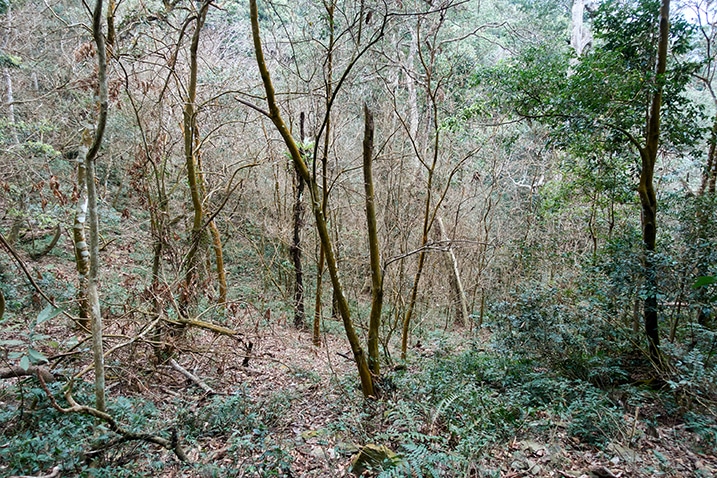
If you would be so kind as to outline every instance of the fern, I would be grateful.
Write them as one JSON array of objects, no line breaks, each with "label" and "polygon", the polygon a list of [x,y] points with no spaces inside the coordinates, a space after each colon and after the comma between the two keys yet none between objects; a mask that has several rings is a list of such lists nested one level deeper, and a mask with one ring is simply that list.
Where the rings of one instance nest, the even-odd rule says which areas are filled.
[{"label": "fern", "polygon": [[470,384],[463,389],[452,393],[451,393],[438,404],[432,418],[430,428],[430,434],[433,434],[437,420],[438,420],[445,410],[449,408],[454,402],[465,395],[474,391],[474,387]]}]

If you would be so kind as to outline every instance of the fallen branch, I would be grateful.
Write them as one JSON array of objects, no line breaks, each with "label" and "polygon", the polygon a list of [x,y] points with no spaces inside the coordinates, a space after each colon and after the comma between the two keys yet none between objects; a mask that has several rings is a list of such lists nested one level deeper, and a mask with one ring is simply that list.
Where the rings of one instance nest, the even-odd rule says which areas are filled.
[{"label": "fallen branch", "polygon": [[0,369],[0,379],[4,379],[20,377],[24,376],[41,375],[45,382],[54,382],[55,378],[47,369],[40,367],[32,366],[25,369],[19,366],[15,366],[5,369]]},{"label": "fallen branch", "polygon": [[219,334],[228,336],[237,337],[244,335],[239,332],[228,328],[203,321],[194,319],[189,319],[179,318],[177,319],[164,319],[168,322],[173,323],[176,325],[187,325],[196,327],[212,331]]},{"label": "fallen branch", "polygon": [[173,369],[179,372],[188,379],[194,383],[198,386],[208,394],[213,395],[218,394],[213,389],[195,375],[190,372],[173,359],[170,359],[168,362]]},{"label": "fallen branch", "polygon": [[59,405],[52,394],[49,390],[41,374],[37,374],[38,378],[53,407],[58,411],[66,414],[77,413],[92,416],[105,422],[111,430],[120,435],[127,441],[143,441],[159,445],[166,449],[173,451],[180,461],[189,462],[188,458],[180,445],[176,429],[172,428],[170,440],[150,434],[140,433],[136,433],[125,429],[118,424],[114,417],[107,413],[88,406],[79,405],[74,399],[72,395],[72,382],[69,383],[65,390],[65,399],[70,404],[70,408],[64,408]]},{"label": "fallen branch", "polygon": [[50,474],[44,475],[33,476],[31,475],[21,475],[23,476],[17,475],[12,476],[9,478],[58,478],[60,477],[62,469],[60,465],[56,466],[52,469]]},{"label": "fallen branch", "polygon": [[[111,348],[104,353],[104,358],[106,358],[115,351],[121,348],[125,347],[134,343],[139,340],[151,330],[152,330],[159,320],[159,317],[149,324],[136,336],[132,338],[125,342],[116,345]],[[73,379],[78,379],[84,375],[94,369],[94,364],[90,364],[83,369],[74,376]]]}]

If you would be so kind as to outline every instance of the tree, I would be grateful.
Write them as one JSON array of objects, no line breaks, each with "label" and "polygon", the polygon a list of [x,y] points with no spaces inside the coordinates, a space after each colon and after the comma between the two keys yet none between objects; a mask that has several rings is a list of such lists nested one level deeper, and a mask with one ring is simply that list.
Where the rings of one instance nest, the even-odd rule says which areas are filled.
[{"label": "tree", "polygon": [[[699,110],[682,94],[696,65],[683,59],[691,47],[690,26],[680,17],[670,20],[670,0],[610,0],[600,5],[593,18],[596,47],[571,67],[569,55],[538,49],[529,49],[522,58],[521,70],[511,75],[516,109],[521,116],[542,122],[550,126],[557,146],[581,154],[599,145],[603,151],[619,151],[628,144],[639,156],[639,180],[637,188],[640,202],[642,231],[644,279],[644,325],[651,358],[659,362],[658,287],[655,259],[657,232],[657,195],[655,187],[655,168],[659,152],[678,145],[692,146],[700,137]],[[668,65],[669,53],[674,60]]]},{"label": "tree", "polygon": [[92,137],[87,137],[88,148],[85,157],[86,180],[89,218],[90,253],[89,270],[87,281],[87,298],[89,306],[92,336],[92,347],[94,360],[95,382],[95,408],[101,412],[105,412],[105,384],[102,317],[100,306],[98,288],[99,258],[99,219],[97,207],[98,201],[95,181],[96,177],[96,161],[102,142],[107,122],[108,106],[107,59],[105,41],[102,30],[103,8],[103,0],[96,0],[92,16],[92,33],[96,48],[98,67],[97,74],[98,90],[99,94],[97,100],[98,111],[96,125]]},{"label": "tree", "polygon": [[337,298],[339,311],[344,327],[360,376],[362,392],[366,397],[375,396],[375,392],[372,374],[369,368],[367,358],[362,348],[352,320],[348,301],[344,293],[340,278],[333,244],[321,204],[321,198],[316,180],[306,163],[296,142],[283,119],[276,101],[276,96],[271,78],[265,62],[259,29],[258,9],[256,0],[250,0],[250,13],[255,55],[257,63],[266,94],[266,99],[269,110],[266,114],[272,122],[281,136],[290,154],[294,165],[308,186],[317,230],[324,249],[326,262]]}]

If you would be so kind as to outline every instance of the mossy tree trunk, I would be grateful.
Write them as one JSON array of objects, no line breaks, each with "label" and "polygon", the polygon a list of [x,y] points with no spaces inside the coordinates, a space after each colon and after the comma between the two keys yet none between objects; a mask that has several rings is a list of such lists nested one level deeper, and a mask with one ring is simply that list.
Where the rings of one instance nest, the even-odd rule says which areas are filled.
[{"label": "mossy tree trunk", "polygon": [[379,349],[379,334],[381,323],[381,317],[383,301],[383,279],[384,275],[381,263],[375,205],[375,199],[372,170],[374,142],[374,122],[373,117],[367,106],[364,104],[365,129],[363,143],[363,166],[367,227],[369,247],[372,284],[371,288],[372,300],[369,318],[368,341],[369,366],[374,375],[378,376],[380,372]]},{"label": "mossy tree trunk", "polygon": [[656,73],[657,83],[656,88],[652,96],[648,119],[645,146],[640,151],[642,166],[638,189],[642,211],[642,235],[645,252],[644,261],[646,296],[644,300],[644,322],[650,355],[653,361],[659,363],[660,359],[659,348],[660,343],[658,319],[657,288],[657,275],[655,259],[657,224],[657,201],[654,183],[654,171],[660,140],[660,118],[662,102],[662,95],[664,86],[661,79],[665,76],[669,41],[669,16],[670,0],[662,0],[660,12],[660,18]]},{"label": "mossy tree trunk", "polygon": [[198,138],[196,101],[198,64],[198,50],[201,31],[205,21],[210,2],[206,0],[201,4],[199,10],[192,19],[195,23],[195,28],[191,39],[189,64],[190,72],[183,112],[184,155],[193,212],[193,219],[191,233],[189,239],[189,249],[186,260],[184,290],[180,298],[180,306],[182,314],[187,314],[189,306],[193,301],[196,295],[197,279],[199,263],[198,254],[201,245],[206,242],[206,231],[203,226],[204,210],[201,194],[195,146]]},{"label": "mossy tree trunk", "polygon": [[[290,248],[290,254],[294,269],[294,325],[297,329],[306,327],[306,317],[304,299],[304,291],[301,238],[305,215],[303,199],[305,187],[305,181],[295,166],[293,179],[294,191],[293,218],[293,227],[292,242]],[[300,118],[300,131],[302,142],[305,137],[304,128],[305,114],[301,111]],[[303,158],[309,153],[302,146],[301,151]]]},{"label": "mossy tree trunk", "polygon": [[92,335],[92,346],[94,362],[95,382],[95,408],[103,413],[106,409],[105,400],[105,384],[103,340],[103,328],[98,289],[99,259],[99,220],[97,207],[98,201],[95,183],[96,171],[96,161],[101,145],[106,125],[108,110],[107,64],[104,37],[102,30],[102,0],[96,0],[92,18],[92,33],[96,48],[98,67],[97,73],[99,94],[98,103],[98,117],[91,143],[85,157],[86,179],[89,220],[89,234],[90,238],[89,251],[89,266],[87,296],[89,304]]},{"label": "mossy tree trunk", "polygon": [[264,59],[259,28],[257,4],[256,0],[250,0],[250,12],[253,41],[257,63],[265,90],[267,102],[269,109],[268,115],[287,146],[294,165],[308,186],[311,199],[311,204],[320,240],[324,247],[326,261],[331,279],[338,301],[338,308],[344,327],[360,376],[362,392],[366,397],[375,396],[373,377],[369,368],[366,355],[362,348],[352,320],[349,305],[344,293],[339,275],[331,237],[328,228],[321,202],[321,196],[316,182],[302,156],[299,148],[282,117],[276,101],[275,93],[269,72]]}]

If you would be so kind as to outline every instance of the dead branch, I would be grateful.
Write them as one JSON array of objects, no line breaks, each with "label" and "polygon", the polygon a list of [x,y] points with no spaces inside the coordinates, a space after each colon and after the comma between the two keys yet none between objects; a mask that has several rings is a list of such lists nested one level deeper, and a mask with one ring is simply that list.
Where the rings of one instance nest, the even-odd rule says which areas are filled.
[{"label": "dead branch", "polygon": [[234,330],[207,322],[199,320],[193,319],[186,319],[182,318],[172,319],[165,318],[164,320],[170,323],[177,325],[187,325],[196,327],[212,331],[219,334],[234,337],[238,337],[244,335]]},{"label": "dead branch", "polygon": [[194,383],[198,386],[208,394],[213,395],[218,394],[214,390],[199,378],[195,375],[190,372],[173,359],[170,359],[168,362],[173,369],[181,373],[185,377]]},{"label": "dead branch", "polygon": [[55,378],[47,369],[40,367],[32,366],[26,369],[17,366],[4,369],[0,369],[0,379],[16,378],[17,377],[37,375],[42,375],[44,382],[54,382]]},{"label": "dead branch", "polygon": [[52,240],[42,251],[35,253],[30,254],[31,259],[37,260],[45,256],[51,252],[58,243],[62,233],[62,226],[58,223],[56,227],[55,233]]},{"label": "dead branch", "polygon": [[[103,357],[106,358],[115,351],[121,348],[125,347],[134,343],[139,340],[151,330],[152,330],[159,320],[159,318],[157,318],[147,326],[136,336],[132,338],[125,342],[116,345],[104,352]],[[91,364],[83,369],[74,376],[73,379],[78,379],[93,369],[95,365]]]},{"label": "dead branch", "polygon": [[65,390],[65,399],[70,404],[70,408],[64,408],[59,405],[55,398],[49,390],[41,374],[37,375],[41,385],[52,405],[58,411],[66,414],[77,413],[92,416],[105,422],[112,431],[122,436],[124,440],[131,441],[143,441],[159,445],[168,450],[173,451],[179,460],[185,462],[190,462],[179,442],[178,435],[176,429],[171,429],[171,440],[150,434],[133,432],[125,429],[115,420],[113,416],[107,413],[88,406],[80,405],[75,401],[72,395],[72,382],[69,383]]},{"label": "dead branch", "polygon": [[50,474],[44,475],[33,476],[31,475],[16,475],[9,477],[12,478],[58,478],[61,476],[61,472],[62,468],[59,464],[52,469]]}]

